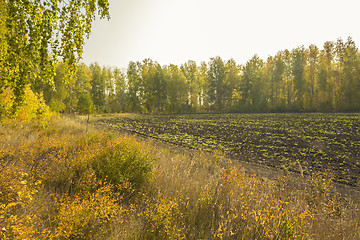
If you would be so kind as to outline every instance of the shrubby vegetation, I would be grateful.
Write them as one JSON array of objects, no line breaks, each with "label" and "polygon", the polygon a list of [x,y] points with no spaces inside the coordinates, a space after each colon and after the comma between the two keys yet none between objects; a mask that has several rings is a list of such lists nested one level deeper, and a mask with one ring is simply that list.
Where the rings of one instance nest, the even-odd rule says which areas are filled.
[{"label": "shrubby vegetation", "polygon": [[24,90],[24,94],[21,106],[18,106],[16,111],[14,113],[14,105],[16,105],[15,98],[13,92],[9,89],[4,90],[0,94],[0,123],[11,123],[35,123],[39,127],[43,127],[47,125],[52,116],[57,115],[52,111],[50,110],[49,106],[45,104],[42,94],[36,94],[31,90],[29,86],[26,86]]},{"label": "shrubby vegetation", "polygon": [[26,124],[7,124],[0,128],[1,139],[0,144],[0,222],[2,239],[83,239],[106,238],[111,230],[110,225],[124,209],[122,202],[129,201],[134,193],[138,194],[142,187],[150,181],[152,174],[152,168],[153,160],[150,156],[146,145],[137,142],[131,137],[116,137],[100,132],[92,132],[87,135],[85,129],[74,122],[64,119],[54,119],[50,125],[44,128],[38,128],[30,123]]},{"label": "shrubby vegetation", "polygon": [[31,123],[1,125],[0,130],[0,234],[2,239],[357,239],[360,233],[359,225],[360,217],[358,205],[336,192],[332,182],[332,175],[328,173],[317,173],[302,179],[294,179],[290,176],[280,176],[271,180],[250,173],[241,166],[224,158],[219,154],[209,155],[202,152],[170,148],[155,142],[139,141],[130,136],[118,136],[92,129],[87,129],[71,119],[54,119],[44,128],[35,127]]}]

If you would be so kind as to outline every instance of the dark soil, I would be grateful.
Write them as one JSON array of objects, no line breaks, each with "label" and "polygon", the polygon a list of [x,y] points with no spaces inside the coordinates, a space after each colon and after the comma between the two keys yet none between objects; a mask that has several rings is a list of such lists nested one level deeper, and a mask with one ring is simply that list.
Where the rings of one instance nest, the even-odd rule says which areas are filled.
[{"label": "dark soil", "polygon": [[334,176],[335,181],[357,188],[360,182],[360,114],[326,113],[294,113],[290,114],[195,114],[173,115],[121,115],[110,118],[101,118],[97,122],[118,130],[124,130],[144,136],[158,139],[188,148],[210,151],[220,151],[233,159],[264,165],[273,168],[310,175],[314,173],[327,171]]}]

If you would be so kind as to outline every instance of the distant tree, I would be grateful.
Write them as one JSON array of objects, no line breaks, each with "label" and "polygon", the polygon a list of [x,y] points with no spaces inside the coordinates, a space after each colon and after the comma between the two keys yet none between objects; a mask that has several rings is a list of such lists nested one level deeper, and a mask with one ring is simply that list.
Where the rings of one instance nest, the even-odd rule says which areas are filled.
[{"label": "distant tree", "polygon": [[79,112],[79,113],[88,115],[94,113],[95,110],[94,107],[92,100],[89,94],[83,93],[81,93],[78,99],[77,108],[77,109]]},{"label": "distant tree", "polygon": [[199,89],[199,98],[200,110],[205,111],[203,110],[208,110],[210,100],[209,99],[209,94],[208,96],[209,88],[209,84],[207,81],[207,65],[204,61],[200,63],[200,66],[198,66],[198,71]]},{"label": "distant tree", "polygon": [[264,64],[263,68],[262,73],[264,79],[264,83],[266,83],[267,87],[265,90],[266,98],[267,103],[271,110],[272,110],[276,109],[277,105],[276,92],[277,92],[275,67],[275,59],[273,56],[269,56]]},{"label": "distant tree", "polygon": [[155,62],[150,59],[144,59],[141,65],[141,84],[143,88],[143,104],[148,112],[162,112],[166,98],[166,86],[165,77],[163,73],[162,67],[156,62]]},{"label": "distant tree", "polygon": [[225,93],[224,95],[225,70],[225,66],[224,62],[221,58],[221,57],[218,56],[214,58],[211,58],[209,63],[208,64],[207,78],[208,86],[208,93],[210,104],[211,110],[219,111],[223,110]]},{"label": "distant tree", "polygon": [[319,62],[318,81],[318,85],[319,91],[318,89],[316,101],[318,105],[318,109],[321,110],[330,111],[334,110],[334,102],[335,98],[334,93],[334,77],[333,70],[335,45],[334,42],[328,41],[324,43],[324,49],[320,51]]},{"label": "distant tree", "polygon": [[[51,110],[55,111],[56,112],[65,112],[67,106],[66,103],[67,98],[69,101],[69,88],[66,86],[70,84],[70,82],[65,80],[67,73],[66,75],[66,70],[64,64],[65,63],[58,63],[56,66],[55,71],[56,75],[54,77],[53,83],[55,87],[54,88],[47,84],[43,84],[44,88],[41,89],[41,92],[43,92],[46,103],[50,106]],[[41,82],[37,82],[41,84],[43,83]]]},{"label": "distant tree", "polygon": [[128,66],[127,71],[128,88],[130,111],[136,112],[141,110],[142,97],[143,93],[143,88],[141,84],[142,83],[141,76],[141,63],[137,62],[137,63],[131,61]]},{"label": "distant tree", "polygon": [[339,64],[340,84],[340,105],[341,109],[346,110],[355,111],[360,109],[360,79],[360,65],[359,52],[354,42],[350,36],[345,43],[340,39],[338,41],[336,46]]},{"label": "distant tree", "polygon": [[188,89],[188,100],[189,98],[188,104],[191,110],[197,110],[199,106],[199,80],[197,72],[197,66],[195,61],[190,60],[186,63],[180,66],[180,68],[185,76]]},{"label": "distant tree", "polygon": [[292,52],[292,71],[294,84],[294,88],[295,110],[298,111],[303,111],[305,108],[305,95],[306,85],[305,72],[306,60],[305,51],[304,47],[297,47],[299,48],[295,48]]},{"label": "distant tree", "polygon": [[82,63],[80,64],[78,64],[77,69],[75,76],[76,81],[75,82],[75,90],[77,95],[79,95],[82,93],[90,94],[92,88],[91,84],[92,78],[92,73],[89,67],[86,65]]},{"label": "distant tree", "polygon": [[76,96],[77,102],[76,111],[81,113],[84,114],[89,114],[94,113],[95,109],[94,108],[93,102],[91,98],[91,92],[92,88],[91,84],[92,78],[92,73],[89,67],[82,63],[78,65],[77,70],[75,76],[75,82],[74,91]]},{"label": "distant tree", "polygon": [[223,89],[224,93],[224,110],[228,111],[230,108],[234,103],[233,98],[234,90],[239,88],[240,82],[240,69],[237,65],[234,59],[231,59],[226,62],[225,67],[225,77]]},{"label": "distant tree", "polygon": [[113,75],[115,83],[115,94],[114,107],[115,107],[113,111],[116,112],[123,112],[128,110],[126,104],[128,95],[127,94],[126,81],[126,77],[124,73],[118,68],[115,68],[113,72]]},{"label": "distant tree", "polygon": [[165,103],[167,94],[166,91],[166,85],[165,76],[162,68],[159,63],[156,63],[155,66],[155,71],[154,86],[154,90],[153,95],[155,99],[154,100],[154,105],[157,113],[158,112],[163,112],[164,110]]},{"label": "distant tree", "polygon": [[309,84],[309,91],[308,89],[309,95],[309,110],[314,110],[315,105],[314,100],[315,102],[315,93],[318,80],[317,80],[319,64],[319,51],[318,47],[314,45],[310,45],[308,51],[308,58],[307,73],[307,77]]},{"label": "distant tree", "polygon": [[291,53],[290,51],[286,49],[287,50],[282,51],[283,58],[285,65],[285,69],[284,76],[282,84],[282,88],[285,96],[284,95],[285,103],[285,110],[288,111],[293,110],[292,105],[294,101],[294,97],[293,92],[294,91],[293,86],[293,77],[294,79],[292,72],[293,72],[292,68],[292,58]]},{"label": "distant tree", "polygon": [[285,76],[286,68],[286,64],[284,60],[284,53],[282,52],[278,52],[274,59],[274,72],[272,78],[272,79],[274,86],[275,91],[274,94],[274,101],[275,109],[278,110],[284,111],[285,109],[285,105],[286,93],[284,80]]},{"label": "distant tree", "polygon": [[167,107],[167,111],[171,113],[182,112],[186,111],[187,105],[188,93],[188,89],[185,75],[184,75],[183,71],[181,71],[177,65],[170,64],[166,71],[166,78],[167,98],[168,102]]},{"label": "distant tree", "polygon": [[258,55],[254,55],[246,64],[243,69],[243,77],[241,83],[241,96],[242,104],[241,109],[247,111],[258,111],[263,108],[266,100],[265,96],[266,92],[262,85],[263,83],[263,71],[264,61],[259,58]]},{"label": "distant tree", "polygon": [[91,86],[92,86],[91,91],[91,96],[96,112],[100,112],[101,113],[105,111],[105,92],[106,88],[104,78],[102,74],[102,69],[99,65],[98,63],[94,63],[90,65],[90,69],[92,73]]},{"label": "distant tree", "polygon": [[111,68],[103,66],[101,70],[101,82],[103,82],[105,88],[104,103],[103,102],[104,108],[104,112],[109,113],[111,113],[113,109],[113,105],[116,97],[115,94],[115,81],[113,77],[113,72]]}]

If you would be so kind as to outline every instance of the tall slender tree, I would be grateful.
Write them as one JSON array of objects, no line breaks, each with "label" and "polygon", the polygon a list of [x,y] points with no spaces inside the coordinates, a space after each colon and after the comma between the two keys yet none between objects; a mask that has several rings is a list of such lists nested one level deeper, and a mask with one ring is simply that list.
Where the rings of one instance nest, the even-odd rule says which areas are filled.
[{"label": "tall slender tree", "polygon": [[128,66],[127,73],[128,86],[129,102],[130,107],[129,110],[135,112],[141,111],[142,98],[143,94],[143,89],[141,77],[141,64],[140,62],[136,62],[136,63],[131,61]]},{"label": "tall slender tree", "polygon": [[184,74],[186,78],[187,85],[188,89],[188,102],[189,108],[193,110],[197,110],[199,105],[199,81],[197,71],[197,66],[195,61],[190,60],[186,63],[180,66],[180,68]]},{"label": "tall slender tree", "polygon": [[91,84],[92,88],[91,89],[91,95],[96,111],[97,112],[101,113],[105,111],[105,96],[106,94],[105,89],[106,89],[104,80],[105,80],[103,76],[102,75],[102,69],[99,65],[98,63],[94,63],[90,65],[90,69],[92,73],[92,77]]},{"label": "tall slender tree", "polygon": [[171,64],[170,65],[167,69],[168,74],[167,75],[166,81],[168,102],[168,108],[167,106],[168,111],[172,113],[177,112],[185,112],[187,109],[188,89],[185,75],[184,75],[183,71],[181,71],[177,65]]},{"label": "tall slender tree", "polygon": [[265,88],[263,88],[263,71],[264,61],[260,59],[258,55],[254,55],[245,65],[243,71],[243,77],[241,85],[242,110],[247,111],[260,111],[260,109],[263,109],[266,102]]},{"label": "tall slender tree", "polygon": [[224,99],[225,95],[224,93],[225,71],[225,66],[224,62],[221,58],[221,57],[218,56],[214,58],[211,58],[209,64],[208,63],[207,79],[209,87],[208,92],[210,103],[211,109],[213,110],[220,111],[223,109],[224,103]]},{"label": "tall slender tree", "polygon": [[75,89],[76,98],[78,99],[76,108],[76,112],[78,112],[82,114],[90,114],[94,112],[95,111],[91,97],[91,93],[92,85],[91,87],[92,74],[90,68],[84,64],[79,64],[77,68],[77,71],[75,77],[76,80],[75,85]]},{"label": "tall slender tree", "polygon": [[239,87],[240,79],[240,70],[236,63],[234,59],[230,59],[226,62],[225,67],[225,71],[224,90],[224,110],[228,111],[233,104],[234,103],[233,98],[234,90],[238,88]]},{"label": "tall slender tree", "polygon": [[208,91],[209,93],[209,84],[207,80],[207,67],[208,69],[206,62],[202,61],[198,67],[198,71],[199,89],[200,87],[199,96],[200,111],[208,110],[210,101],[209,98]]},{"label": "tall slender tree", "polygon": [[294,85],[295,110],[297,111],[301,111],[305,110],[305,99],[306,87],[305,72],[306,60],[305,51],[304,47],[297,47],[299,48],[295,48],[292,52],[292,70]]},{"label": "tall slender tree", "polygon": [[126,85],[126,77],[124,73],[118,68],[115,68],[113,73],[115,84],[115,95],[113,112],[121,112],[128,111],[126,104],[128,100],[128,97]]},{"label": "tall slender tree", "polygon": [[310,45],[308,51],[308,59],[307,72],[307,76],[309,84],[309,91],[308,89],[309,95],[309,109],[314,111],[315,107],[315,102],[314,104],[315,98],[315,91],[317,91],[316,87],[317,85],[317,76],[319,61],[319,51],[318,47],[314,45]]}]

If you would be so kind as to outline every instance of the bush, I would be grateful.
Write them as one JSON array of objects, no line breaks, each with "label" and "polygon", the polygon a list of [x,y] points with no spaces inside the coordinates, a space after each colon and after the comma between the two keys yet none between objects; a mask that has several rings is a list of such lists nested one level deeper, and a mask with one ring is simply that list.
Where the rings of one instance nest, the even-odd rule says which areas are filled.
[{"label": "bush", "polygon": [[59,204],[58,225],[55,231],[55,238],[60,239],[105,239],[110,229],[109,225],[115,218],[121,210],[121,207],[117,204],[112,196],[111,190],[108,185],[103,187],[98,189],[95,193],[84,199],[84,198],[76,196],[74,199],[67,197],[61,200]]},{"label": "bush", "polygon": [[144,148],[132,138],[128,137],[123,138],[118,138],[110,142],[107,147],[98,154],[92,161],[91,166],[95,171],[97,177],[102,180],[110,183],[115,186],[125,184],[129,182],[135,190],[139,188],[150,179],[152,170],[152,160]]},{"label": "bush", "polygon": [[[147,145],[138,143],[132,136],[117,137],[98,131],[91,131],[87,133],[80,127],[65,119],[59,120],[55,119],[43,128],[36,127],[32,124],[25,124],[12,120],[15,124],[16,128],[6,124],[0,127],[0,157],[0,239],[107,239],[116,221],[120,221],[129,201],[135,199],[138,195],[133,191],[139,189],[152,177],[152,159],[148,153]],[[132,193],[132,198],[127,198],[124,202],[125,194]]]}]

